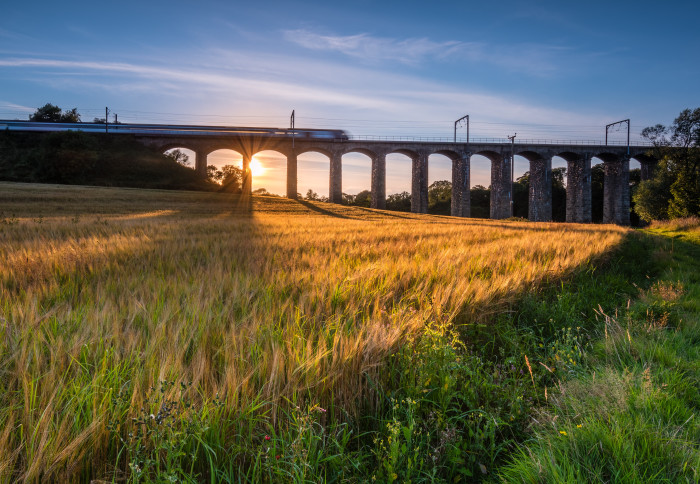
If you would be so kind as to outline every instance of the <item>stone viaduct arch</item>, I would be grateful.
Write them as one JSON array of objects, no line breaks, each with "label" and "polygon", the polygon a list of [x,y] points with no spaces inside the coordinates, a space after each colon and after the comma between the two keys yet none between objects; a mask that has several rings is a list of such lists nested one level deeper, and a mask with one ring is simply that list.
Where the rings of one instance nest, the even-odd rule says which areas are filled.
[{"label": "stone viaduct arch", "polygon": [[386,155],[397,153],[410,157],[412,163],[411,190],[411,210],[416,213],[428,213],[428,157],[433,154],[446,155],[452,162],[452,216],[466,217],[470,216],[470,159],[472,155],[482,155],[491,162],[491,219],[503,219],[511,215],[512,191],[511,167],[515,155],[527,158],[530,168],[530,184],[528,218],[534,221],[550,221],[552,217],[552,157],[562,157],[567,163],[566,222],[591,223],[591,158],[603,160],[605,177],[604,188],[604,223],[629,224],[629,162],[632,157],[640,162],[643,181],[651,177],[656,160],[647,155],[649,148],[618,146],[487,143],[451,143],[370,141],[274,138],[262,136],[186,136],[176,137],[135,135],[140,141],[164,152],[168,148],[179,147],[190,149],[196,153],[196,172],[206,177],[206,155],[218,149],[230,149],[243,154],[243,171],[249,175],[249,166],[252,156],[261,151],[270,150],[281,154],[287,158],[287,198],[297,198],[297,156],[309,152],[318,152],[328,157],[330,165],[329,198],[332,203],[342,202],[342,156],[349,153],[361,153],[371,159],[371,208],[386,208]]},{"label": "stone viaduct arch", "polygon": [[386,157],[387,153],[361,147],[354,147],[343,152],[343,154],[356,153],[362,154],[369,157],[371,165],[371,185],[370,189],[371,193],[371,208],[386,209]]}]

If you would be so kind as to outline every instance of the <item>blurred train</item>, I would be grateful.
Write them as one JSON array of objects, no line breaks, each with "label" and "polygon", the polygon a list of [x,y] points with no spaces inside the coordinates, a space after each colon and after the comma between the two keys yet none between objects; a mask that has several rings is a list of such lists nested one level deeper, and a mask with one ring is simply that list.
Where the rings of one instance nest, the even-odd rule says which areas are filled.
[{"label": "blurred train", "polygon": [[220,136],[224,135],[239,136],[292,137],[299,139],[311,139],[341,141],[349,140],[348,134],[342,130],[314,129],[303,129],[299,128],[291,129],[256,127],[197,126],[185,125],[135,124],[120,123],[116,124],[94,123],[61,123],[0,120],[0,130],[21,131],[79,131],[91,133],[114,133],[156,135],[181,135]]}]

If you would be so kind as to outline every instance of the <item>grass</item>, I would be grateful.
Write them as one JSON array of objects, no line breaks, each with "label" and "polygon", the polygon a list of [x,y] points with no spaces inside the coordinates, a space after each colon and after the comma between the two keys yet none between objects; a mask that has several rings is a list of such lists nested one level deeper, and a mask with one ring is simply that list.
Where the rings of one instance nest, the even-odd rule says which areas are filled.
[{"label": "grass", "polygon": [[[0,440],[0,482],[76,481],[339,482],[449,482],[514,477],[520,464],[509,458],[533,436],[564,436],[533,424],[532,415],[556,415],[556,408],[567,409],[566,386],[584,385],[594,356],[602,361],[624,358],[620,352],[607,354],[594,333],[605,320],[617,342],[624,320],[613,313],[642,287],[656,312],[648,324],[657,326],[687,305],[693,311],[691,284],[651,286],[653,242],[619,227],[471,220],[390,212],[264,197],[241,200],[233,195],[1,183],[0,188]],[[644,368],[620,380],[644,397]],[[683,292],[672,306],[654,298]],[[679,255],[656,252],[659,266]],[[674,439],[692,438],[681,428]],[[679,443],[677,456],[688,450]]]},{"label": "grass", "polygon": [[583,366],[575,375],[557,375],[547,403],[535,413],[532,437],[519,448],[511,462],[500,469],[499,482],[698,482],[700,474],[700,423],[697,418],[700,405],[700,254],[699,223],[696,219],[664,223],[655,223],[647,231],[646,242],[653,244],[653,256],[650,261],[657,274],[654,283],[639,292],[638,297],[613,314],[598,309],[598,325],[592,328],[590,342],[584,346],[585,357],[578,359]]}]

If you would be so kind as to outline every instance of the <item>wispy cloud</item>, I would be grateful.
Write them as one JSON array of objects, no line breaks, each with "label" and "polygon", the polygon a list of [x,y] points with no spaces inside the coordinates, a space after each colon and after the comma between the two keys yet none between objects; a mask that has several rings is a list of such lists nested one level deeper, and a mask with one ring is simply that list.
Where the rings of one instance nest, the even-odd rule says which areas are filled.
[{"label": "wispy cloud", "polygon": [[253,99],[293,99],[299,102],[316,102],[321,101],[331,105],[359,108],[375,108],[387,107],[386,102],[378,98],[372,99],[346,90],[327,88],[300,83],[250,77],[221,69],[217,71],[192,68],[175,68],[146,66],[138,64],[32,58],[0,59],[0,67],[53,69],[64,72],[68,77],[62,80],[47,76],[44,82],[53,84],[58,83],[99,87],[110,89],[119,82],[111,77],[103,82],[88,81],[75,74],[82,72],[106,77],[114,73],[150,80],[152,91],[158,91],[162,94],[164,89],[173,94],[204,92],[211,94],[237,93]]},{"label": "wispy cloud", "polygon": [[36,108],[33,108],[10,102],[0,100],[0,118],[5,119],[26,119],[27,115],[28,115],[34,112]]},{"label": "wispy cloud", "polygon": [[408,65],[418,65],[428,60],[451,61],[463,61],[494,65],[508,71],[537,76],[549,76],[558,71],[562,56],[571,50],[565,46],[523,43],[504,45],[495,45],[482,42],[469,42],[453,40],[439,42],[426,38],[415,38],[397,39],[373,36],[363,33],[345,36],[319,34],[305,29],[283,31],[284,38],[288,41],[312,50],[338,52],[356,59],[375,64],[388,60]]},{"label": "wispy cloud", "polygon": [[365,33],[347,36],[322,35],[302,29],[284,31],[285,39],[309,49],[318,50],[337,51],[349,56],[372,61],[385,60],[391,60],[409,64],[413,64],[428,58],[445,58],[464,51],[478,51],[483,47],[479,44],[455,41],[437,42],[424,38],[410,38],[401,40],[389,38],[375,37]]},{"label": "wispy cloud", "polygon": [[4,38],[12,40],[25,40],[29,38],[25,35],[20,34],[3,28],[0,28],[0,38]]},{"label": "wispy cloud", "polygon": [[9,102],[7,102],[0,100],[0,107],[10,109],[17,111],[27,112],[30,113],[34,112],[36,108],[21,105]]}]

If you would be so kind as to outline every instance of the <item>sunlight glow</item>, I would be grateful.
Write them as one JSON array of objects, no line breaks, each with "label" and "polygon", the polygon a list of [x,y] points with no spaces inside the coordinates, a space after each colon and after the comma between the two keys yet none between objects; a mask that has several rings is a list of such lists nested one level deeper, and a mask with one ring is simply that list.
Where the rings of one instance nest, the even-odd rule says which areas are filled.
[{"label": "sunlight glow", "polygon": [[251,161],[249,166],[252,176],[255,177],[263,175],[266,171],[266,169],[258,159],[254,158]]}]

